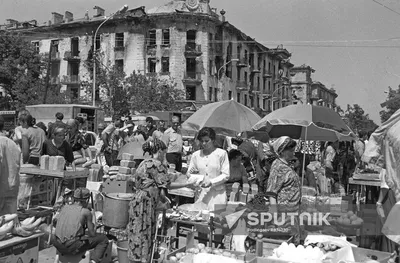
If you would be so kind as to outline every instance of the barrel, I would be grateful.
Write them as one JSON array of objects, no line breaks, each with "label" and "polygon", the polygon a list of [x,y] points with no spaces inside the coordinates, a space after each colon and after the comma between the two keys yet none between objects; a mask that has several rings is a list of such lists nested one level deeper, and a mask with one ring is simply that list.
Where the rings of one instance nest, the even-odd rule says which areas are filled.
[{"label": "barrel", "polygon": [[129,203],[132,198],[133,194],[131,193],[110,193],[104,194],[103,213],[103,224],[108,227],[121,229],[126,227],[128,223],[129,219]]},{"label": "barrel", "polygon": [[118,241],[117,245],[118,257],[118,262],[121,263],[129,263],[128,256],[128,241],[126,240],[122,241]]}]

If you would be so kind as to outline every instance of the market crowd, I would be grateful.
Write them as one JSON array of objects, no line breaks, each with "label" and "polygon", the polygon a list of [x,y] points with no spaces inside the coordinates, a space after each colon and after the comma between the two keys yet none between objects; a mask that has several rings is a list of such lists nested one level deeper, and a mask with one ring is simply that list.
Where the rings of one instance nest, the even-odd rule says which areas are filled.
[{"label": "market crowd", "polygon": [[[150,254],[155,231],[156,217],[155,211],[160,202],[167,203],[171,198],[166,190],[184,187],[199,189],[196,201],[204,204],[212,212],[215,205],[227,203],[228,192],[234,183],[245,184],[256,184],[271,206],[286,212],[298,212],[300,207],[302,177],[304,172],[304,185],[322,194],[336,193],[343,195],[347,194],[345,189],[348,179],[355,170],[368,168],[361,160],[368,134],[359,134],[359,138],[354,142],[328,142],[306,143],[284,136],[268,142],[262,142],[254,138],[246,138],[241,133],[234,137],[219,136],[212,128],[206,127],[200,130],[195,137],[190,139],[183,136],[180,129],[181,123],[179,117],[175,116],[170,120],[171,125],[167,127],[165,121],[155,122],[150,116],[146,120],[146,125],[136,125],[130,117],[116,118],[109,124],[99,123],[96,133],[89,131],[87,121],[79,117],[65,121],[62,113],[55,113],[55,120],[47,126],[40,122],[36,123],[35,118],[27,111],[20,111],[18,117],[19,126],[9,133],[4,132],[4,120],[0,117],[0,194],[5,201],[0,204],[0,215],[16,212],[19,181],[19,168],[21,164],[39,165],[41,155],[63,156],[68,164],[73,167],[77,166],[75,155],[79,153],[84,156],[90,156],[94,161],[111,167],[119,165],[121,152],[127,144],[133,143],[140,146],[145,157],[137,159],[137,171],[134,179],[135,193],[130,203],[130,219],[127,227],[129,242],[128,256],[130,260],[146,262]],[[57,230],[57,249],[73,253],[64,242],[69,241],[68,236],[73,236],[75,242],[81,242],[81,224],[71,226],[70,222],[88,222],[92,220],[89,212],[79,212],[86,208],[89,195],[83,188],[73,194],[76,200],[73,208],[63,212],[67,221],[62,219],[56,224],[64,226],[65,231]],[[93,261],[98,263],[107,245],[104,236],[98,236],[93,229],[89,229],[90,241],[88,246],[97,248]],[[186,181],[174,181],[175,177],[186,173]],[[318,165],[325,172],[320,174],[313,172]],[[196,175],[204,176],[199,183]],[[382,196],[377,204],[382,204]],[[73,251],[80,249],[78,244]],[[303,172],[303,161],[306,168]]]}]

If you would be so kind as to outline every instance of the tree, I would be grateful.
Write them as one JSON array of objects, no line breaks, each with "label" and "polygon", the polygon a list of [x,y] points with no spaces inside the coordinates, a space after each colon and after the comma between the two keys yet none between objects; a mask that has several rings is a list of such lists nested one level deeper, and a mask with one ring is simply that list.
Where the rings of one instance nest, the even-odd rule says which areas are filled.
[{"label": "tree", "polygon": [[[133,71],[128,77],[119,66],[110,66],[112,62],[102,63],[104,55],[100,53],[96,56],[99,57],[96,64],[96,82],[99,88],[99,96],[101,100],[100,106],[105,112],[106,116],[121,116],[129,114],[132,110],[142,113],[147,113],[153,111],[166,111],[179,109],[175,100],[183,99],[183,92],[175,88],[176,84],[167,76],[160,76],[156,74],[141,74]],[[92,76],[93,67],[92,56],[89,56],[85,65]],[[87,88],[87,93],[88,97],[92,98],[92,90]],[[85,84],[90,87],[93,85],[91,80]],[[91,75],[90,79],[93,79]]]},{"label": "tree", "polygon": [[[2,105],[10,109],[17,109],[25,107],[27,105],[38,104],[43,102],[44,92],[44,85],[46,69],[46,57],[39,54],[31,43],[25,40],[22,35],[11,32],[0,32],[0,84],[4,89],[6,93],[6,97],[2,99]],[[59,90],[50,90],[48,94],[49,101],[56,103],[63,103],[62,97],[59,94]]]},{"label": "tree", "polygon": [[354,106],[347,105],[347,109],[344,113],[344,118],[347,119],[348,124],[351,129],[356,132],[363,131],[370,131],[374,130],[377,126],[373,121],[373,120],[369,119],[369,115],[365,113],[365,112],[360,105],[356,104],[352,105]]},{"label": "tree", "polygon": [[400,110],[400,84],[397,89],[397,90],[392,89],[389,85],[389,89],[387,99],[384,105],[387,109],[380,111],[380,115],[381,121],[382,123],[389,119],[399,108]]},{"label": "tree", "polygon": [[126,80],[126,86],[129,93],[129,101],[130,107],[133,111],[137,111],[143,113],[147,113],[153,111],[169,111],[178,109],[178,105],[176,101],[184,98],[184,94],[183,91],[176,89],[176,85],[172,79],[161,77],[155,74],[148,74],[146,75],[140,74],[134,71]]}]

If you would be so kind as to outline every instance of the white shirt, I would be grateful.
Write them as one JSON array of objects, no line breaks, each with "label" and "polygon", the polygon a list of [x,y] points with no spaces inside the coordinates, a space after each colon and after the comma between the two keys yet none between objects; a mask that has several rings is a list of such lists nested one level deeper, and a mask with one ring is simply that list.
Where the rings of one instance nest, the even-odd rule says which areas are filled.
[{"label": "white shirt", "polygon": [[193,153],[188,170],[188,174],[192,171],[198,171],[199,174],[207,176],[211,180],[212,185],[216,190],[220,190],[224,189],[224,183],[229,179],[230,169],[228,156],[227,152],[221,149],[217,148],[212,153],[208,155],[204,155],[202,150],[199,150]]}]

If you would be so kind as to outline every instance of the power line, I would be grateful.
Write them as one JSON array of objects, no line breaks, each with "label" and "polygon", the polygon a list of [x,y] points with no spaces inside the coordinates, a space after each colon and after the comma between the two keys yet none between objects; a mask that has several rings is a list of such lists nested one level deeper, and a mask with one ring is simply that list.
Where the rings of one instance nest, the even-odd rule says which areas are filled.
[{"label": "power line", "polygon": [[400,15],[400,13],[389,7],[375,0],[371,0],[374,2],[391,11],[397,14],[398,15]]}]

